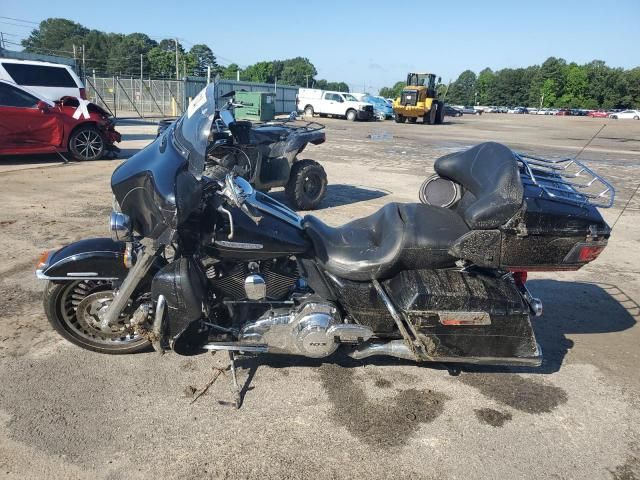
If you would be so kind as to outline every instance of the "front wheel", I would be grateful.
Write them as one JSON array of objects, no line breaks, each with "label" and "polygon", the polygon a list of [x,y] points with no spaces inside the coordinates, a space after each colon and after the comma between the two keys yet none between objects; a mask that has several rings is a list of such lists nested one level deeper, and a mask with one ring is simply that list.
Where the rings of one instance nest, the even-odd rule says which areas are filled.
[{"label": "front wheel", "polygon": [[89,160],[95,160],[101,158],[105,150],[105,142],[100,132],[92,126],[84,126],[77,129],[71,136],[69,140],[69,149],[72,155],[75,159],[80,161]]},{"label": "front wheel", "polygon": [[634,116],[633,119],[636,120],[640,120],[640,117],[638,116]]},{"label": "front wheel", "polygon": [[58,283],[48,282],[45,288],[44,297],[44,308],[48,319],[53,328],[64,338],[74,344],[85,349],[108,354],[127,354],[139,352],[148,348],[150,342],[145,338],[135,333],[130,325],[133,305],[126,307],[120,317],[117,325],[112,325],[110,331],[105,332],[100,329],[100,315],[110,303],[114,293],[110,282],[98,280],[83,280],[72,282]]},{"label": "front wheel", "polygon": [[285,187],[285,193],[292,204],[297,210],[311,210],[316,208],[325,196],[327,187],[327,177],[324,168],[318,163],[312,160],[305,159],[295,162],[292,167],[289,180]]},{"label": "front wheel", "polygon": [[346,119],[349,121],[355,121],[357,118],[357,114],[355,110],[350,110],[346,112]]},{"label": "front wheel", "polygon": [[396,123],[403,123],[406,121],[406,117],[400,114],[396,114],[394,119]]}]

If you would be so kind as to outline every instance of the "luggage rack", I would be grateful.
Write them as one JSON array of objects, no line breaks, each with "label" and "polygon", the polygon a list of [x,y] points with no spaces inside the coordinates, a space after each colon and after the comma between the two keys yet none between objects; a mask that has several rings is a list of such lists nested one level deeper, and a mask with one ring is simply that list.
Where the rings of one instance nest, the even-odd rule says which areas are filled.
[{"label": "luggage rack", "polygon": [[604,179],[578,160],[569,158],[559,159],[550,159],[514,152],[518,161],[522,164],[523,182],[539,187],[544,193],[552,199],[582,206],[588,204],[602,208],[609,208],[613,206],[615,197],[615,188]]}]

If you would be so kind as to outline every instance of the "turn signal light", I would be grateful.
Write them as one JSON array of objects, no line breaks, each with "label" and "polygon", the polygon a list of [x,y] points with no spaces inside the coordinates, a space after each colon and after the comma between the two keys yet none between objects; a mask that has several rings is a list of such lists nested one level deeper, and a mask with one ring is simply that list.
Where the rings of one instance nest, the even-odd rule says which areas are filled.
[{"label": "turn signal light", "polygon": [[39,269],[43,267],[47,264],[47,262],[49,255],[49,250],[44,250],[40,256],[39,255],[38,262],[36,268],[37,269]]}]

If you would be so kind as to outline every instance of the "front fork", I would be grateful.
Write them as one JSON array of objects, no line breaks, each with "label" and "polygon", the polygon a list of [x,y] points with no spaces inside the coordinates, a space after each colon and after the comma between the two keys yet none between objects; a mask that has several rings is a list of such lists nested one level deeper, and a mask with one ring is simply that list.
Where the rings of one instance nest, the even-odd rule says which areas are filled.
[{"label": "front fork", "polygon": [[159,249],[154,244],[154,242],[148,239],[144,239],[140,242],[143,248],[138,254],[135,264],[132,266],[120,287],[114,294],[113,300],[102,317],[100,323],[100,330],[110,333],[112,324],[116,324],[123,309],[126,307],[131,296],[154,262]]}]

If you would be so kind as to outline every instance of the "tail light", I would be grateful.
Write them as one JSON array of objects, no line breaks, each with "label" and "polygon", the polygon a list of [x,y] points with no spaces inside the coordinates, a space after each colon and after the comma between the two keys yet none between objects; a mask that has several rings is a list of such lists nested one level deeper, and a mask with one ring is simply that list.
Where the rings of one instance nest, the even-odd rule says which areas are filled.
[{"label": "tail light", "polygon": [[80,88],[80,98],[87,100],[86,89],[84,88]]},{"label": "tail light", "polygon": [[604,249],[607,243],[604,241],[602,242],[581,242],[576,244],[566,256],[564,259],[564,263],[576,264],[585,264],[594,261]]},{"label": "tail light", "polygon": [[516,286],[520,287],[524,286],[527,280],[528,275],[527,271],[513,271],[513,278],[516,285]]}]

